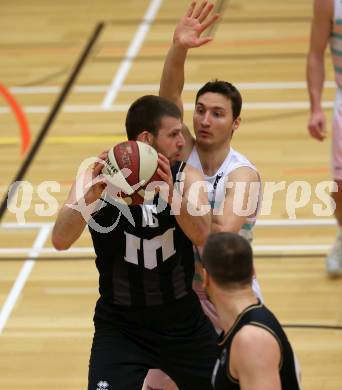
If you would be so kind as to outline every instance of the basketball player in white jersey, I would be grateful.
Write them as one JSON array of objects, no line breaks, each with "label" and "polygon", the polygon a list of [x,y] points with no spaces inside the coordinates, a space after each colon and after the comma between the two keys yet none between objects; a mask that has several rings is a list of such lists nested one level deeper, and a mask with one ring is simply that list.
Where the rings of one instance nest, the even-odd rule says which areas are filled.
[{"label": "basketball player in white jersey", "polygon": [[[252,238],[252,228],[255,222],[260,194],[260,177],[254,165],[245,157],[233,149],[230,144],[234,133],[240,125],[240,115],[242,100],[239,91],[230,83],[223,81],[215,80],[204,85],[197,93],[195,110],[193,115],[194,139],[187,127],[183,125],[186,144],[182,151],[182,159],[202,171],[208,184],[208,196],[213,209],[212,222],[212,232],[238,232],[251,242]],[[210,37],[201,38],[201,33],[217,20],[217,15],[209,16],[214,5],[205,1],[197,8],[194,0],[183,18],[179,22],[174,32],[173,43],[168,52],[164,66],[160,88],[160,95],[176,103],[183,114],[183,104],[181,98],[184,82],[184,67],[188,49],[200,46],[210,41]],[[197,271],[193,286],[200,298],[203,309],[219,332],[221,328],[216,312],[204,293],[200,276],[200,262],[196,262]],[[176,388],[169,378],[158,370],[151,370],[145,381],[145,390],[172,390]],[[253,281],[253,291],[262,300],[259,286],[254,276]]]},{"label": "basketball player in white jersey", "polygon": [[321,100],[325,75],[324,66],[324,52],[329,42],[330,44],[337,88],[333,119],[332,146],[332,174],[337,186],[338,191],[332,192],[332,196],[336,204],[335,215],[338,225],[338,233],[334,244],[326,260],[326,267],[328,274],[333,276],[342,275],[342,2],[339,0],[314,0],[314,15],[312,25],[310,47],[307,64],[307,75],[311,114],[308,124],[308,129],[312,137],[322,142],[327,137],[325,116],[322,109]]}]

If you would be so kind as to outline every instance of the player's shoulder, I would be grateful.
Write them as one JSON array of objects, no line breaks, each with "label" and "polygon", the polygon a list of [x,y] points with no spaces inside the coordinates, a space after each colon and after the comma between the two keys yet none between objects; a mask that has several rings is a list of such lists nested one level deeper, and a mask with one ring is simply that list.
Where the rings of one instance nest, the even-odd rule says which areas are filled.
[{"label": "player's shoulder", "polygon": [[260,181],[260,177],[257,171],[251,166],[240,166],[235,169],[229,173],[229,180],[233,182],[258,182]]},{"label": "player's shoulder", "polygon": [[186,163],[184,170],[184,172],[189,181],[194,182],[192,181],[204,180],[204,177],[202,172],[201,171],[190,164]]},{"label": "player's shoulder", "polygon": [[274,339],[273,332],[268,328],[262,324],[254,323],[244,325],[235,335],[233,342],[240,348],[244,349],[245,348],[254,348],[252,347],[258,348],[263,345],[267,344],[270,340]]},{"label": "player's shoulder", "polygon": [[[280,345],[275,335],[269,330],[261,326],[251,325],[244,325],[235,335],[232,342],[231,355],[235,362],[240,365],[248,365],[252,364],[261,366],[269,364],[271,362],[279,364],[281,353]],[[261,355],[263,358],[259,359]]]}]

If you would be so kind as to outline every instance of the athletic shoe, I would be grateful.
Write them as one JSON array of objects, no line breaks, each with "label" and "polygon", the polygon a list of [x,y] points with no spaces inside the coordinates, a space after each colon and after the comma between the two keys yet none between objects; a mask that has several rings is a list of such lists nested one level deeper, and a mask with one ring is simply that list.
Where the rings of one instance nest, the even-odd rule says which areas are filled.
[{"label": "athletic shoe", "polygon": [[334,276],[342,275],[342,235],[340,231],[336,238],[336,240],[331,250],[326,259],[326,269],[329,275]]}]

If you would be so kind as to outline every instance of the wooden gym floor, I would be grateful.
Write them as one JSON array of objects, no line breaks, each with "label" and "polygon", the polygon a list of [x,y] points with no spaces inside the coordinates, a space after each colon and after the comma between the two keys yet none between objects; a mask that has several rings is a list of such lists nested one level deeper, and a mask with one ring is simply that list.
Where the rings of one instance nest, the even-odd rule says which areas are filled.
[{"label": "wooden gym floor", "polygon": [[[77,390],[86,388],[87,368],[92,332],[92,314],[97,295],[97,277],[89,234],[85,233],[70,252],[55,254],[50,243],[51,225],[82,160],[124,139],[124,120],[127,107],[138,96],[157,92],[164,57],[172,37],[174,25],[189,4],[187,0],[168,0],[92,1],[2,0],[0,7],[0,59],[1,91],[8,90],[25,113],[34,145],[43,129],[48,131],[22,178],[31,184],[4,215],[0,231],[0,389],[50,389]],[[195,92],[201,84],[213,78],[225,79],[239,86],[244,98],[243,120],[232,146],[246,155],[258,166],[264,182],[283,183],[283,189],[276,194],[269,213],[264,210],[255,234],[256,269],[266,302],[284,324],[301,362],[304,390],[342,390],[342,279],[329,279],[324,272],[324,256],[334,239],[335,227],[331,213],[318,218],[314,212],[318,204],[324,205],[314,192],[319,182],[330,180],[329,165],[330,139],[321,144],[309,138],[306,129],[308,114],[308,99],[305,84],[305,66],[312,9],[312,0],[285,1],[259,0],[227,0],[225,12],[216,31],[214,43],[190,53],[186,68],[185,121],[190,124]],[[4,196],[26,160],[20,156],[21,140],[19,123],[5,98],[0,96],[0,196]],[[311,193],[306,205],[294,211],[285,200],[295,181],[306,181]],[[62,100],[61,95],[91,37],[95,38],[92,49],[80,68],[69,94]],[[41,183],[52,180],[56,208],[48,209],[38,193]],[[333,77],[327,53],[327,87],[324,94],[329,119],[334,96]],[[13,210],[21,203],[27,208],[21,216],[28,224],[20,226]],[[49,123],[48,118],[60,97],[60,111]],[[102,30],[96,38],[94,31],[99,22],[104,22]],[[134,50],[134,44],[140,44],[140,50]]]}]

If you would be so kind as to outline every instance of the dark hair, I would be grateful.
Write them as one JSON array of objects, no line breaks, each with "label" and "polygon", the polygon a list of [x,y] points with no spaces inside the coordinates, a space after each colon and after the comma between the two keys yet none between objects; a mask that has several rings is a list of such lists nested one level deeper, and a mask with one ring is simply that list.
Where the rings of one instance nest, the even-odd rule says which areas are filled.
[{"label": "dark hair", "polygon": [[251,284],[253,273],[253,258],[252,249],[249,243],[246,239],[235,233],[223,232],[210,234],[203,252],[202,261],[204,267],[215,282],[221,287],[230,287],[233,285],[242,285]]},{"label": "dark hair", "polygon": [[125,125],[126,127],[126,132],[129,140],[135,140],[141,132],[148,131],[156,136],[160,127],[162,118],[166,116],[177,118],[181,118],[181,113],[178,107],[170,101],[162,97],[151,95],[146,95],[136,100],[130,107],[127,113]]},{"label": "dark hair", "polygon": [[196,97],[196,101],[195,99],[196,105],[200,96],[208,92],[216,93],[220,94],[224,96],[231,101],[233,116],[234,120],[239,117],[241,111],[242,103],[242,98],[240,93],[236,87],[230,83],[216,79],[207,83],[198,90]]}]

